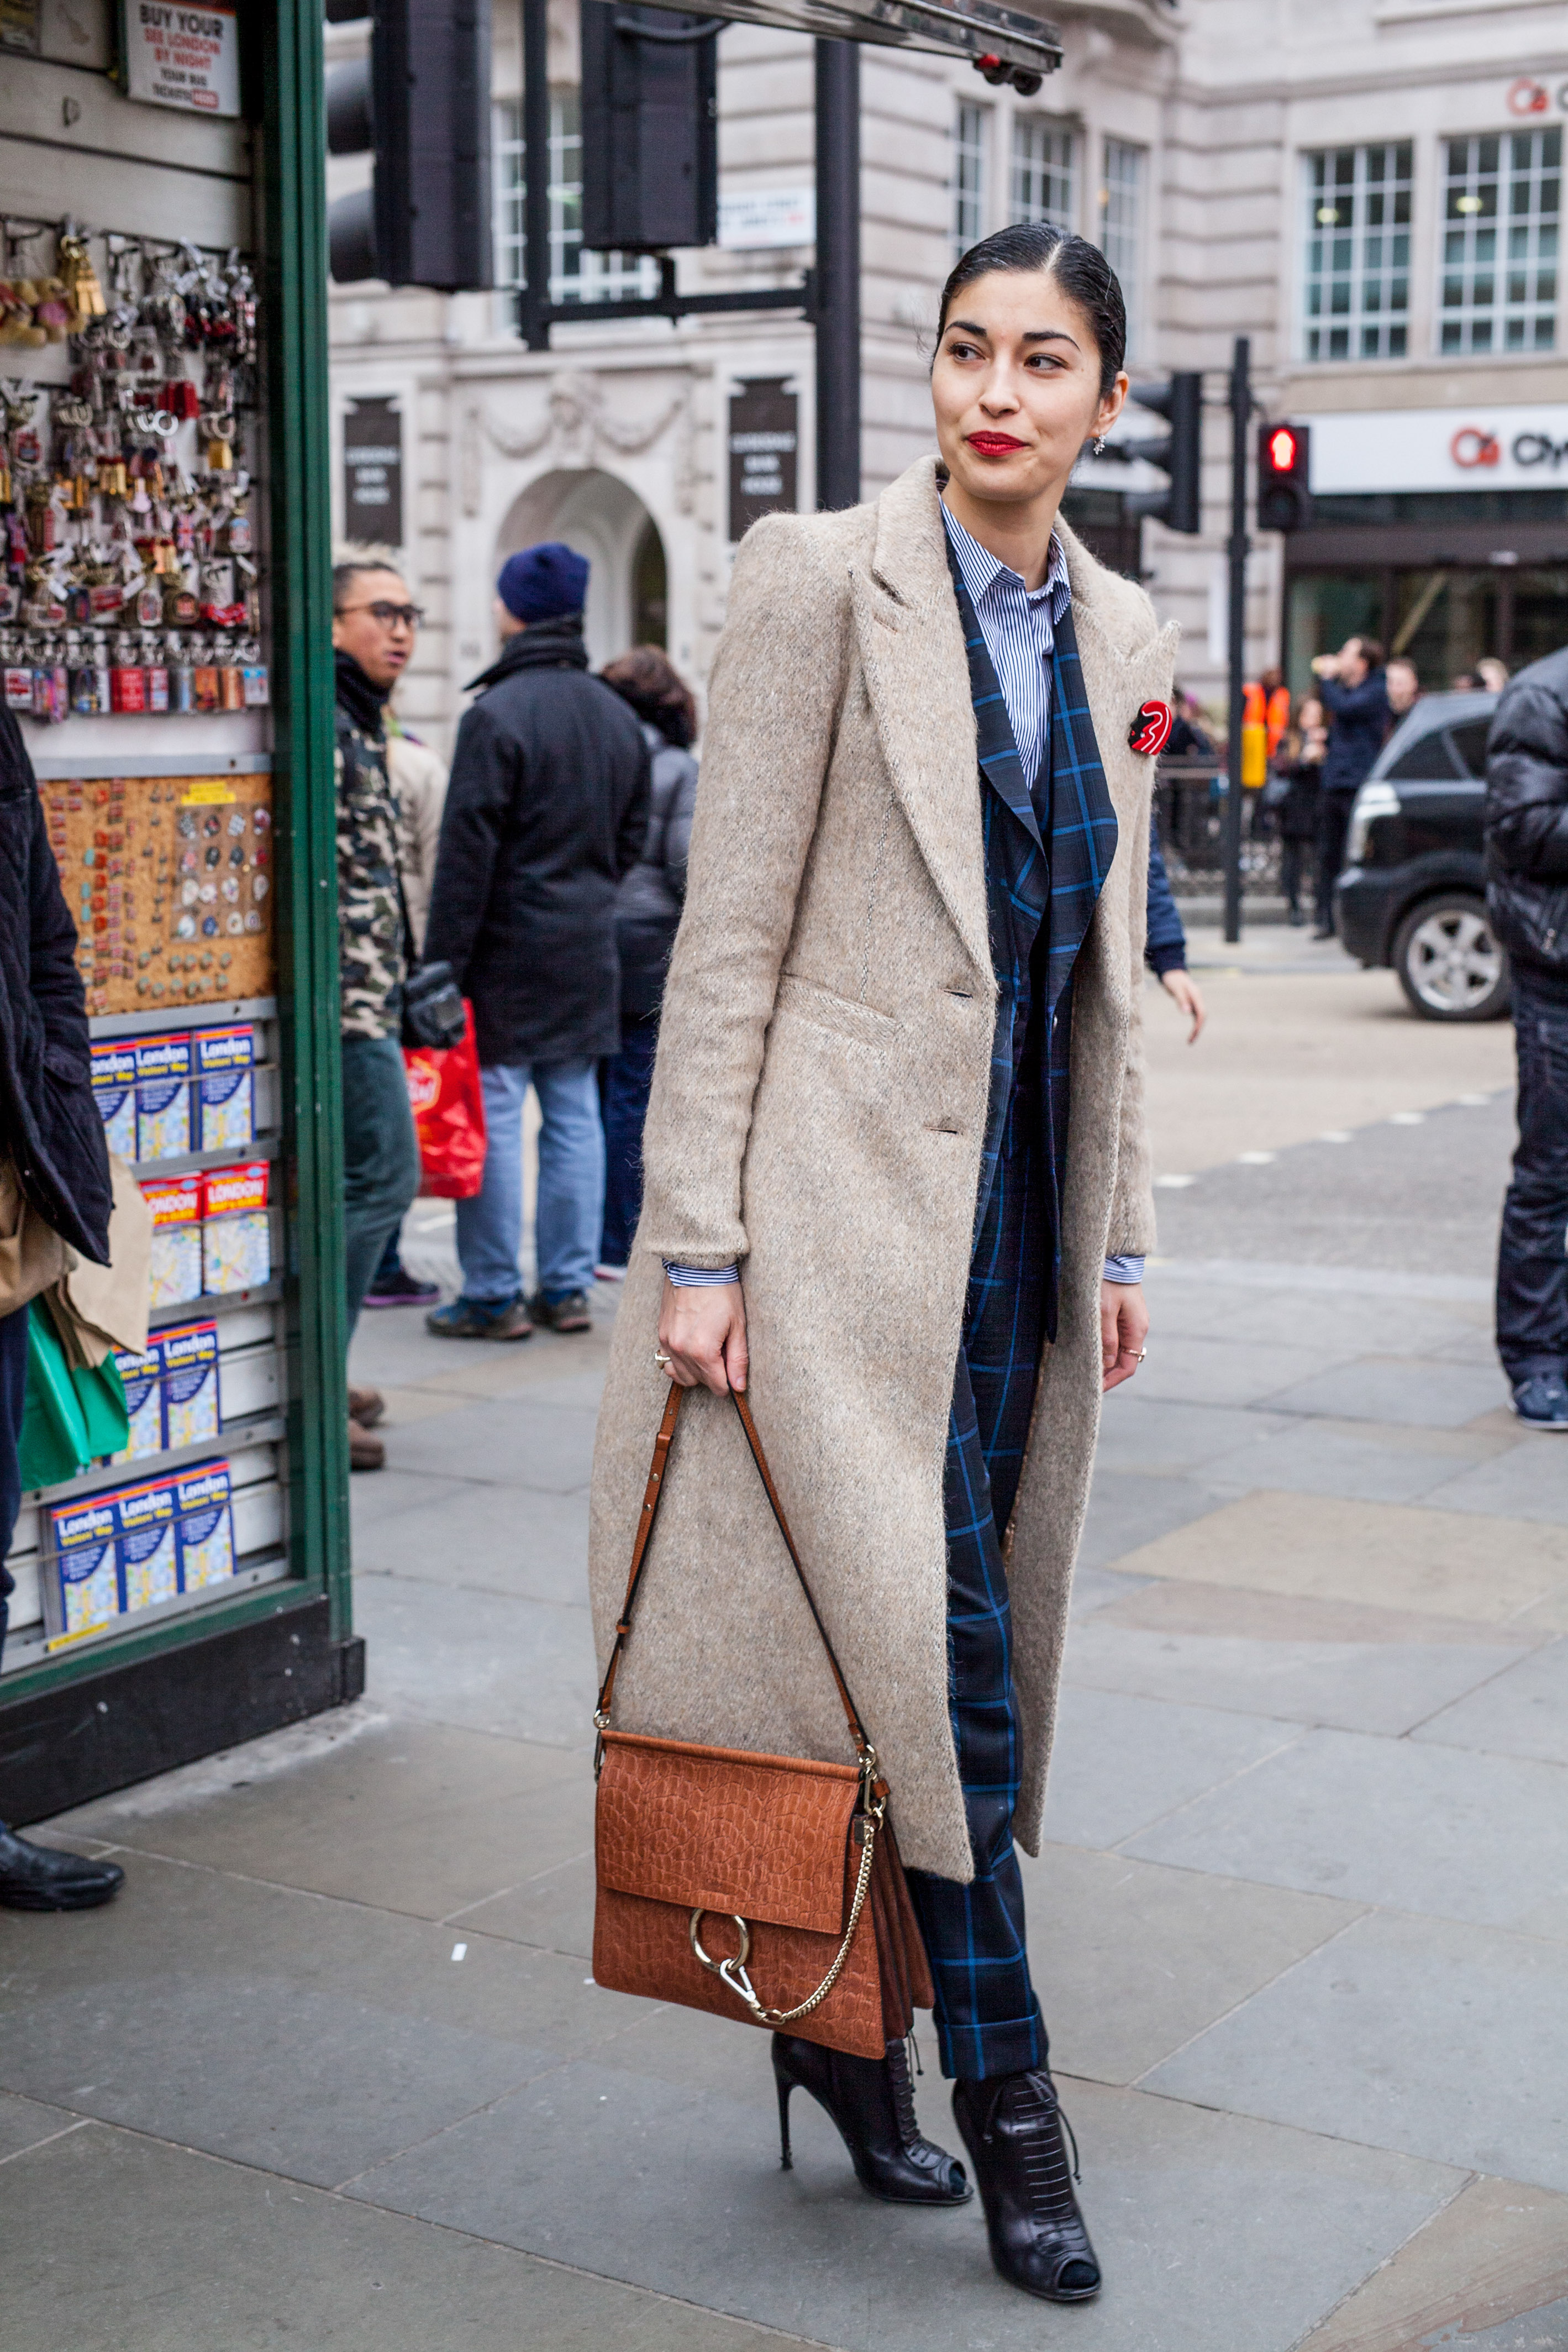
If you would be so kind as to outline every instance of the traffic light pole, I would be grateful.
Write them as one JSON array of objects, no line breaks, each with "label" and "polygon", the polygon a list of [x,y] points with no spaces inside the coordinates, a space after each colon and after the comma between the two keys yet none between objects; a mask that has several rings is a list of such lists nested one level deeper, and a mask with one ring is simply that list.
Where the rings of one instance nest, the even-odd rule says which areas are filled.
[{"label": "traffic light pole", "polygon": [[1241,935],[1242,736],[1244,697],[1248,449],[1250,427],[1249,339],[1235,339],[1229,392],[1231,424],[1231,525],[1228,544],[1228,718],[1226,798],[1223,811],[1224,937],[1227,943],[1239,943]]},{"label": "traffic light pole", "polygon": [[815,43],[816,249],[816,478],[818,509],[840,509],[857,504],[861,497],[860,145],[859,46],[848,40],[819,38]]}]

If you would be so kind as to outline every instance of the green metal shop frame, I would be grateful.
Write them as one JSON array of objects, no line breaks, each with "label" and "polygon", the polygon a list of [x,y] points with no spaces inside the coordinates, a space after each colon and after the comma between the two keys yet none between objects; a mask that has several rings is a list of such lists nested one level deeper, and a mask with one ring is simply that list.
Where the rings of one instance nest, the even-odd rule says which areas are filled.
[{"label": "green metal shop frame", "polygon": [[[245,111],[253,127],[254,190],[266,366],[275,829],[277,854],[277,984],[282,1074],[281,1189],[284,1195],[288,1577],[81,1654],[69,1651],[7,1678],[0,1706],[0,1816],[22,1824],[356,1696],[363,1686],[363,1646],[352,1634],[349,1531],[330,580],[325,147],[321,8],[308,0],[271,0],[246,10]],[[83,212],[90,212],[90,159],[84,158]]]}]

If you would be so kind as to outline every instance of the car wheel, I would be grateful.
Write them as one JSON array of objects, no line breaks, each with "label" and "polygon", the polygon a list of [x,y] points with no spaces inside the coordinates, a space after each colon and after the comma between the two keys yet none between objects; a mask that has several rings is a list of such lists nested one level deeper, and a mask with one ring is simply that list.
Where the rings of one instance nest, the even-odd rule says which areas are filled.
[{"label": "car wheel", "polygon": [[1391,960],[1409,1004],[1419,1017],[1436,1021],[1476,1023],[1500,1017],[1510,1010],[1511,982],[1506,954],[1493,937],[1483,900],[1457,892],[1426,900],[1411,910],[1401,922],[1395,940]]}]

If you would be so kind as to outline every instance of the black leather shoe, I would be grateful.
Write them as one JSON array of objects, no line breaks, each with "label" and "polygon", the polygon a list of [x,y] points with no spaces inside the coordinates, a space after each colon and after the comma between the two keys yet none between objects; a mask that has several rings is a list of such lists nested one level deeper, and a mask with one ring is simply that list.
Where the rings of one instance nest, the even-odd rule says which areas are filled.
[{"label": "black leather shoe", "polygon": [[985,2080],[961,2080],[954,2086],[953,2105],[959,2130],[975,2165],[995,2267],[1005,2279],[1030,2294],[1061,2304],[1089,2300],[1100,2291],[1101,2272],[1072,2191],[1077,2159],[1070,2171],[1063,2137],[1063,2120],[1050,2074],[1042,2068]]},{"label": "black leather shoe", "polygon": [[119,1865],[35,1844],[0,1825],[0,1907],[42,1911],[91,1908],[110,1900],[123,1884],[124,1872]]},{"label": "black leather shoe", "polygon": [[902,2041],[888,2042],[885,2059],[880,2062],[831,2051],[800,2038],[775,2034],[771,2052],[779,2095],[782,2168],[792,2168],[789,2125],[789,2099],[793,2089],[800,2086],[822,2105],[843,2138],[860,2184],[871,2194],[891,2203],[956,2206],[967,2201],[973,2193],[962,2165],[919,2134],[905,2048]]}]

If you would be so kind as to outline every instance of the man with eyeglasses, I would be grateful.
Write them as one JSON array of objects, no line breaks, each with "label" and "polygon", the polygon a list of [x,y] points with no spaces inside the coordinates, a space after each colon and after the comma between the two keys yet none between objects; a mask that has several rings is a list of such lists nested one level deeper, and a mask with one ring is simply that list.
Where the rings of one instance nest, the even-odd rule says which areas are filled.
[{"label": "man with eyeglasses", "polygon": [[[401,1048],[402,991],[407,970],[407,943],[399,870],[401,811],[388,765],[385,706],[413,652],[421,614],[397,570],[381,562],[342,562],[334,570],[333,641],[336,657],[336,776],[344,1157],[345,1263],[350,1337],[378,1262],[419,1189],[420,1162]],[[384,1444],[372,1432],[385,1407],[376,1391],[350,1389],[350,1460],[354,1470],[375,1470],[384,1465]]]}]

